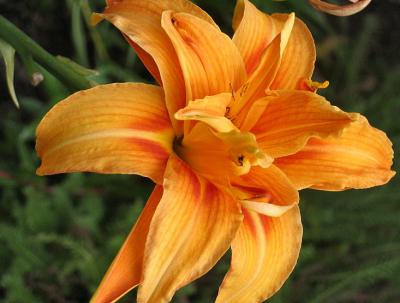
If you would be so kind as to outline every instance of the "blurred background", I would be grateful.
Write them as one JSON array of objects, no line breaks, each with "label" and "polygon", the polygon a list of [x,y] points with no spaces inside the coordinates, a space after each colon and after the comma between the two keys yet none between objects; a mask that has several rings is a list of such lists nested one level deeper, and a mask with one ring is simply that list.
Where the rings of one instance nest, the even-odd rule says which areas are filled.
[{"label": "blurred background", "polygon": [[[0,66],[0,301],[9,303],[70,302],[87,302],[138,216],[153,186],[148,180],[133,176],[119,175],[75,174],[41,177],[34,175],[39,162],[34,150],[35,129],[43,114],[54,104],[71,93],[69,89],[38,65],[34,67],[44,75],[44,81],[34,88],[26,67],[17,55],[15,74],[15,86],[21,109],[17,109],[12,103],[7,90],[3,60]],[[305,190],[300,193],[304,228],[304,242],[299,262],[290,279],[279,293],[267,302],[276,303],[327,303],[331,302],[378,303],[400,303],[400,177],[396,176],[387,186],[367,190],[332,193]],[[290,0],[282,2],[267,0],[253,0],[259,8],[268,12],[286,12],[293,11],[305,21],[314,35],[318,50],[318,60],[314,80],[330,80],[330,88],[318,91],[343,110],[361,112],[368,117],[372,125],[385,131],[394,143],[395,153],[395,170],[399,171],[400,129],[400,33],[400,0],[376,0],[363,12],[355,16],[344,18],[328,16],[313,10],[305,0]],[[136,81],[152,82],[151,77],[117,30],[105,22],[94,28],[88,26],[88,19],[92,10],[101,12],[104,0],[62,0],[12,1],[0,0],[0,13],[15,24],[53,55],[61,55],[97,72],[86,71],[97,83]],[[173,302],[212,303],[229,263],[229,253],[211,272],[183,289],[174,297]],[[233,34],[230,25],[235,0],[200,0],[195,2],[209,12],[226,33]],[[120,302],[135,302],[134,292]]]}]

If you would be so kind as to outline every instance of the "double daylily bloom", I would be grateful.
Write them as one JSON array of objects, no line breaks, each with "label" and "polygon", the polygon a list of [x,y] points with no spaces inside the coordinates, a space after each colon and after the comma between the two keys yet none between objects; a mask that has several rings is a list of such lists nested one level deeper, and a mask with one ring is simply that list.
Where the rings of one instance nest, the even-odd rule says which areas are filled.
[{"label": "double daylily bloom", "polygon": [[106,173],[138,174],[152,179],[156,185],[140,217],[111,266],[91,302],[113,302],[139,284],[138,302],[169,302],[176,290],[208,272],[228,249],[232,249],[232,264],[220,288],[216,302],[261,302],[275,293],[289,276],[298,258],[302,236],[298,190],[305,188],[336,191],[351,188],[365,188],[386,183],[395,174],[390,170],[393,154],[390,142],[384,133],[370,126],[362,115],[342,111],[314,92],[323,85],[311,81],[315,59],[315,46],[311,35],[306,26],[292,14],[266,15],[246,0],[238,1],[233,20],[234,35],[232,39],[225,35],[204,11],[187,0],[109,0],[104,13],[96,16],[112,22],[124,35],[160,86],[131,83],[101,85],[76,93],[54,106],[40,123],[37,132],[37,151],[42,161],[38,175],[83,171]]}]

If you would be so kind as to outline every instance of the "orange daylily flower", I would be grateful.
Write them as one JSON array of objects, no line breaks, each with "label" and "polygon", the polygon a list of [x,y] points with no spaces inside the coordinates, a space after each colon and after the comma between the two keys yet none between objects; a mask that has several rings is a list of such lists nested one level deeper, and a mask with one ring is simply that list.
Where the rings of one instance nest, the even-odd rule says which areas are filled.
[{"label": "orange daylily flower", "polygon": [[315,47],[312,37],[305,24],[292,14],[265,15],[247,0],[238,0],[233,20],[235,33],[232,39],[225,35],[205,12],[187,0],[109,0],[105,11],[97,16],[114,24],[125,36],[160,86],[131,83],[102,85],[76,93],[54,106],[42,120],[37,130],[37,151],[42,161],[38,175],[83,171],[110,173],[138,174],[152,179],[156,185],[142,213],[105,276],[91,302],[113,302],[138,285],[138,303],[169,302],[177,290],[209,271],[228,249],[232,249],[232,265],[220,288],[216,302],[262,302],[278,291],[296,264],[301,244],[302,228],[298,206],[300,189],[343,190],[349,188],[364,188],[385,184],[395,174],[391,170],[393,154],[391,143],[384,133],[372,127],[362,115],[342,111],[314,92],[325,85],[311,81],[315,59]]}]

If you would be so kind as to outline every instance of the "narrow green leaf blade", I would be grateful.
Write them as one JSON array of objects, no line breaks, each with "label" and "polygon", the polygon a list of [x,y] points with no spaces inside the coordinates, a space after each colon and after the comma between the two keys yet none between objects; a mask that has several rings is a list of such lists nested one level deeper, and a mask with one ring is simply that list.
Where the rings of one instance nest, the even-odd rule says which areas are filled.
[{"label": "narrow green leaf blade", "polygon": [[0,52],[3,58],[5,63],[6,73],[6,79],[9,92],[12,99],[17,108],[19,108],[19,104],[18,100],[16,96],[14,85],[14,73],[15,53],[15,49],[7,43],[4,41],[0,39]]},{"label": "narrow green leaf blade", "polygon": [[98,75],[98,72],[95,70],[84,67],[72,60],[66,57],[64,57],[59,55],[58,54],[57,59],[63,63],[71,69],[76,73],[82,76],[87,77]]}]

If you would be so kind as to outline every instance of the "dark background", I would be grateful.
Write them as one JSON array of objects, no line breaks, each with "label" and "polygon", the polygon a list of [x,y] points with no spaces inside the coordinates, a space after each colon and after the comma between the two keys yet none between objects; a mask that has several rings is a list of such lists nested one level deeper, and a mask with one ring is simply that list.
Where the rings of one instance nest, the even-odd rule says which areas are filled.
[{"label": "dark background", "polygon": [[[148,180],[133,176],[114,175],[74,174],[38,178],[34,173],[39,161],[34,152],[35,129],[42,116],[52,105],[71,93],[65,86],[43,70],[45,80],[37,87],[32,86],[24,66],[17,56],[15,76],[15,87],[22,109],[16,110],[7,92],[3,61],[0,68],[0,301],[10,303],[55,302],[87,302],[137,217],[152,187]],[[290,279],[279,293],[268,302],[275,303],[345,303],[400,303],[400,201],[399,178],[397,175],[387,186],[362,191],[330,192],[301,191],[301,204],[304,228],[304,241],[300,260]],[[347,111],[356,111],[365,114],[373,125],[385,131],[394,143],[395,153],[395,171],[399,167],[397,162],[400,139],[400,41],[400,0],[374,0],[366,10],[356,16],[341,18],[324,15],[313,10],[305,0],[291,0],[283,2],[260,0],[254,2],[261,9],[271,12],[293,11],[305,21],[314,35],[318,50],[318,62],[314,79],[331,81],[330,88],[319,91],[334,104]],[[135,81],[152,82],[151,78],[116,29],[104,22],[95,28],[88,27],[86,23],[90,10],[100,11],[104,4],[101,0],[62,0],[12,1],[0,0],[0,13],[9,19],[52,54],[69,57],[84,66],[97,70],[99,74],[95,80],[101,83]],[[173,302],[212,303],[229,263],[228,255],[210,273],[182,290],[174,297]],[[211,14],[224,31],[231,34],[230,22],[234,5],[234,0],[204,0],[196,2]],[[135,302],[133,294],[122,302]]]}]

